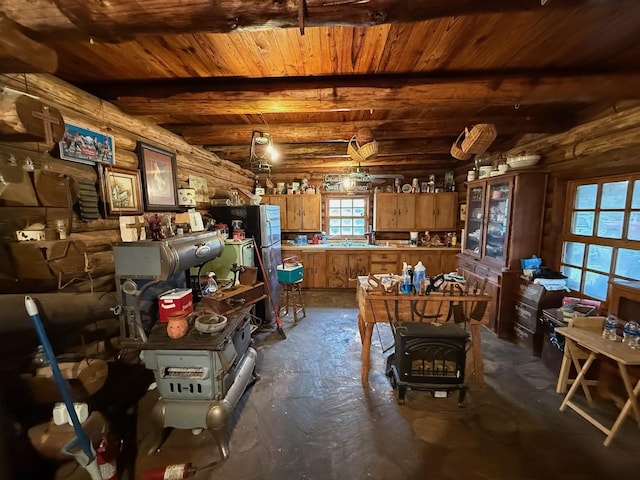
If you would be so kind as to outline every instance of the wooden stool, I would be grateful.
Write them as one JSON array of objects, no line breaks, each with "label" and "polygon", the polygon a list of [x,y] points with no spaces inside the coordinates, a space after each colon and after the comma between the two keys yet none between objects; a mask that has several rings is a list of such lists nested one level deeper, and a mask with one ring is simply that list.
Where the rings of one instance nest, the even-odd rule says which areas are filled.
[{"label": "wooden stool", "polygon": [[[301,311],[302,315],[299,318],[305,318],[306,316],[305,307],[302,295],[301,286],[303,280],[302,279],[292,283],[280,283],[282,287],[281,300],[280,305],[281,303],[280,309],[284,311],[284,315],[288,315],[290,307],[293,312],[294,322],[298,322],[298,316]],[[282,295],[284,298],[284,303],[282,300]]]}]

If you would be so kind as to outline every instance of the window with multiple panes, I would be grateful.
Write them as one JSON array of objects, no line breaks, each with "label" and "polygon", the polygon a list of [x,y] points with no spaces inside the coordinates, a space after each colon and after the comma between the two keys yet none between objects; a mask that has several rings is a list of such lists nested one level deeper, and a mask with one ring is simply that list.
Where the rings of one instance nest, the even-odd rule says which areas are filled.
[{"label": "window with multiple panes", "polygon": [[587,296],[600,300],[606,300],[609,282],[615,279],[640,280],[640,174],[570,182],[568,193],[568,217],[565,224],[561,262],[561,272],[568,277],[567,282],[568,287]]},{"label": "window with multiple panes", "polygon": [[329,237],[347,238],[354,237],[362,238],[366,232],[368,209],[368,196],[350,195],[346,196],[333,196],[329,198],[327,202],[326,215]]}]

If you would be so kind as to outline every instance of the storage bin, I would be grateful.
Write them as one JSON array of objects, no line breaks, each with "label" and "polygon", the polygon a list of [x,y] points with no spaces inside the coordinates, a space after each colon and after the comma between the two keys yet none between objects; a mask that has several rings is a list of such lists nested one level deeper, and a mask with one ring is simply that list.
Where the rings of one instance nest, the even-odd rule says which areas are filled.
[{"label": "storage bin", "polygon": [[294,283],[298,281],[303,279],[303,268],[302,264],[285,264],[283,265],[277,265],[277,278],[280,283]]}]

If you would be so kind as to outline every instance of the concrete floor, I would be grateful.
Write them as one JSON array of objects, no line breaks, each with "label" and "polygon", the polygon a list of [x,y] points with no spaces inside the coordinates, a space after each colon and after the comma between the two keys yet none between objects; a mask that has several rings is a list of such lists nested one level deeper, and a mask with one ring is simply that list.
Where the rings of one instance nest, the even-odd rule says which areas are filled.
[{"label": "concrete floor", "polygon": [[[288,339],[284,340],[275,332],[256,332],[259,381],[247,390],[236,410],[231,431],[230,458],[196,475],[196,479],[270,480],[307,479],[327,480],[334,479],[415,479],[448,480],[498,479],[591,480],[636,478],[640,469],[640,430],[629,417],[611,447],[603,447],[604,435],[572,411],[559,412],[562,397],[554,391],[556,376],[522,348],[498,339],[488,329],[483,332],[486,384],[481,388],[470,382],[464,409],[457,406],[457,393],[447,398],[435,398],[427,391],[408,391],[406,404],[400,406],[384,372],[385,359],[379,337],[387,347],[393,338],[385,325],[374,336],[370,384],[364,388],[360,381],[360,341],[357,327],[354,291],[305,291],[307,317],[294,324],[290,315],[282,318]],[[189,431],[173,430],[161,451],[151,457],[139,452],[136,465],[136,479],[149,468],[190,461],[200,467],[221,459],[214,442],[208,431],[195,436]],[[138,428],[139,451],[144,453],[152,441],[148,426],[148,412],[158,395],[152,390],[141,401]],[[613,420],[614,409],[603,403],[602,414]]]}]

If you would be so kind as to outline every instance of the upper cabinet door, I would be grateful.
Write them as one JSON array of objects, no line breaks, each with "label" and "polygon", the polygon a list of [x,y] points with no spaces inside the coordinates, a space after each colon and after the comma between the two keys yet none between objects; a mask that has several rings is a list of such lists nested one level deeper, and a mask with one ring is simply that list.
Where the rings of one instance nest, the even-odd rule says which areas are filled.
[{"label": "upper cabinet door", "polygon": [[474,257],[479,258],[482,252],[485,228],[484,226],[485,218],[485,183],[469,186],[467,197],[467,217],[465,227],[464,250],[465,253]]},{"label": "upper cabinet door", "polygon": [[405,231],[411,231],[416,229],[415,215],[416,207],[416,194],[409,194],[403,193],[401,194],[397,194],[396,221],[396,226],[398,230]]},{"label": "upper cabinet door", "polygon": [[376,193],[374,201],[374,229],[377,231],[392,231],[397,230],[397,193],[384,193]]},{"label": "upper cabinet door", "polygon": [[483,256],[500,265],[505,265],[507,257],[510,221],[512,182],[512,177],[501,181],[495,180],[487,183],[485,218],[486,236],[486,240],[484,244]]},{"label": "upper cabinet door", "polygon": [[435,227],[436,223],[437,205],[436,207],[437,198],[436,196],[441,194],[431,193],[422,193],[416,195],[415,216],[415,230],[420,231],[429,230]]},{"label": "upper cabinet door", "polygon": [[454,192],[443,192],[439,193],[435,193],[436,203],[435,215],[434,222],[435,226],[431,228],[443,230],[456,230],[457,224],[458,194]]}]

